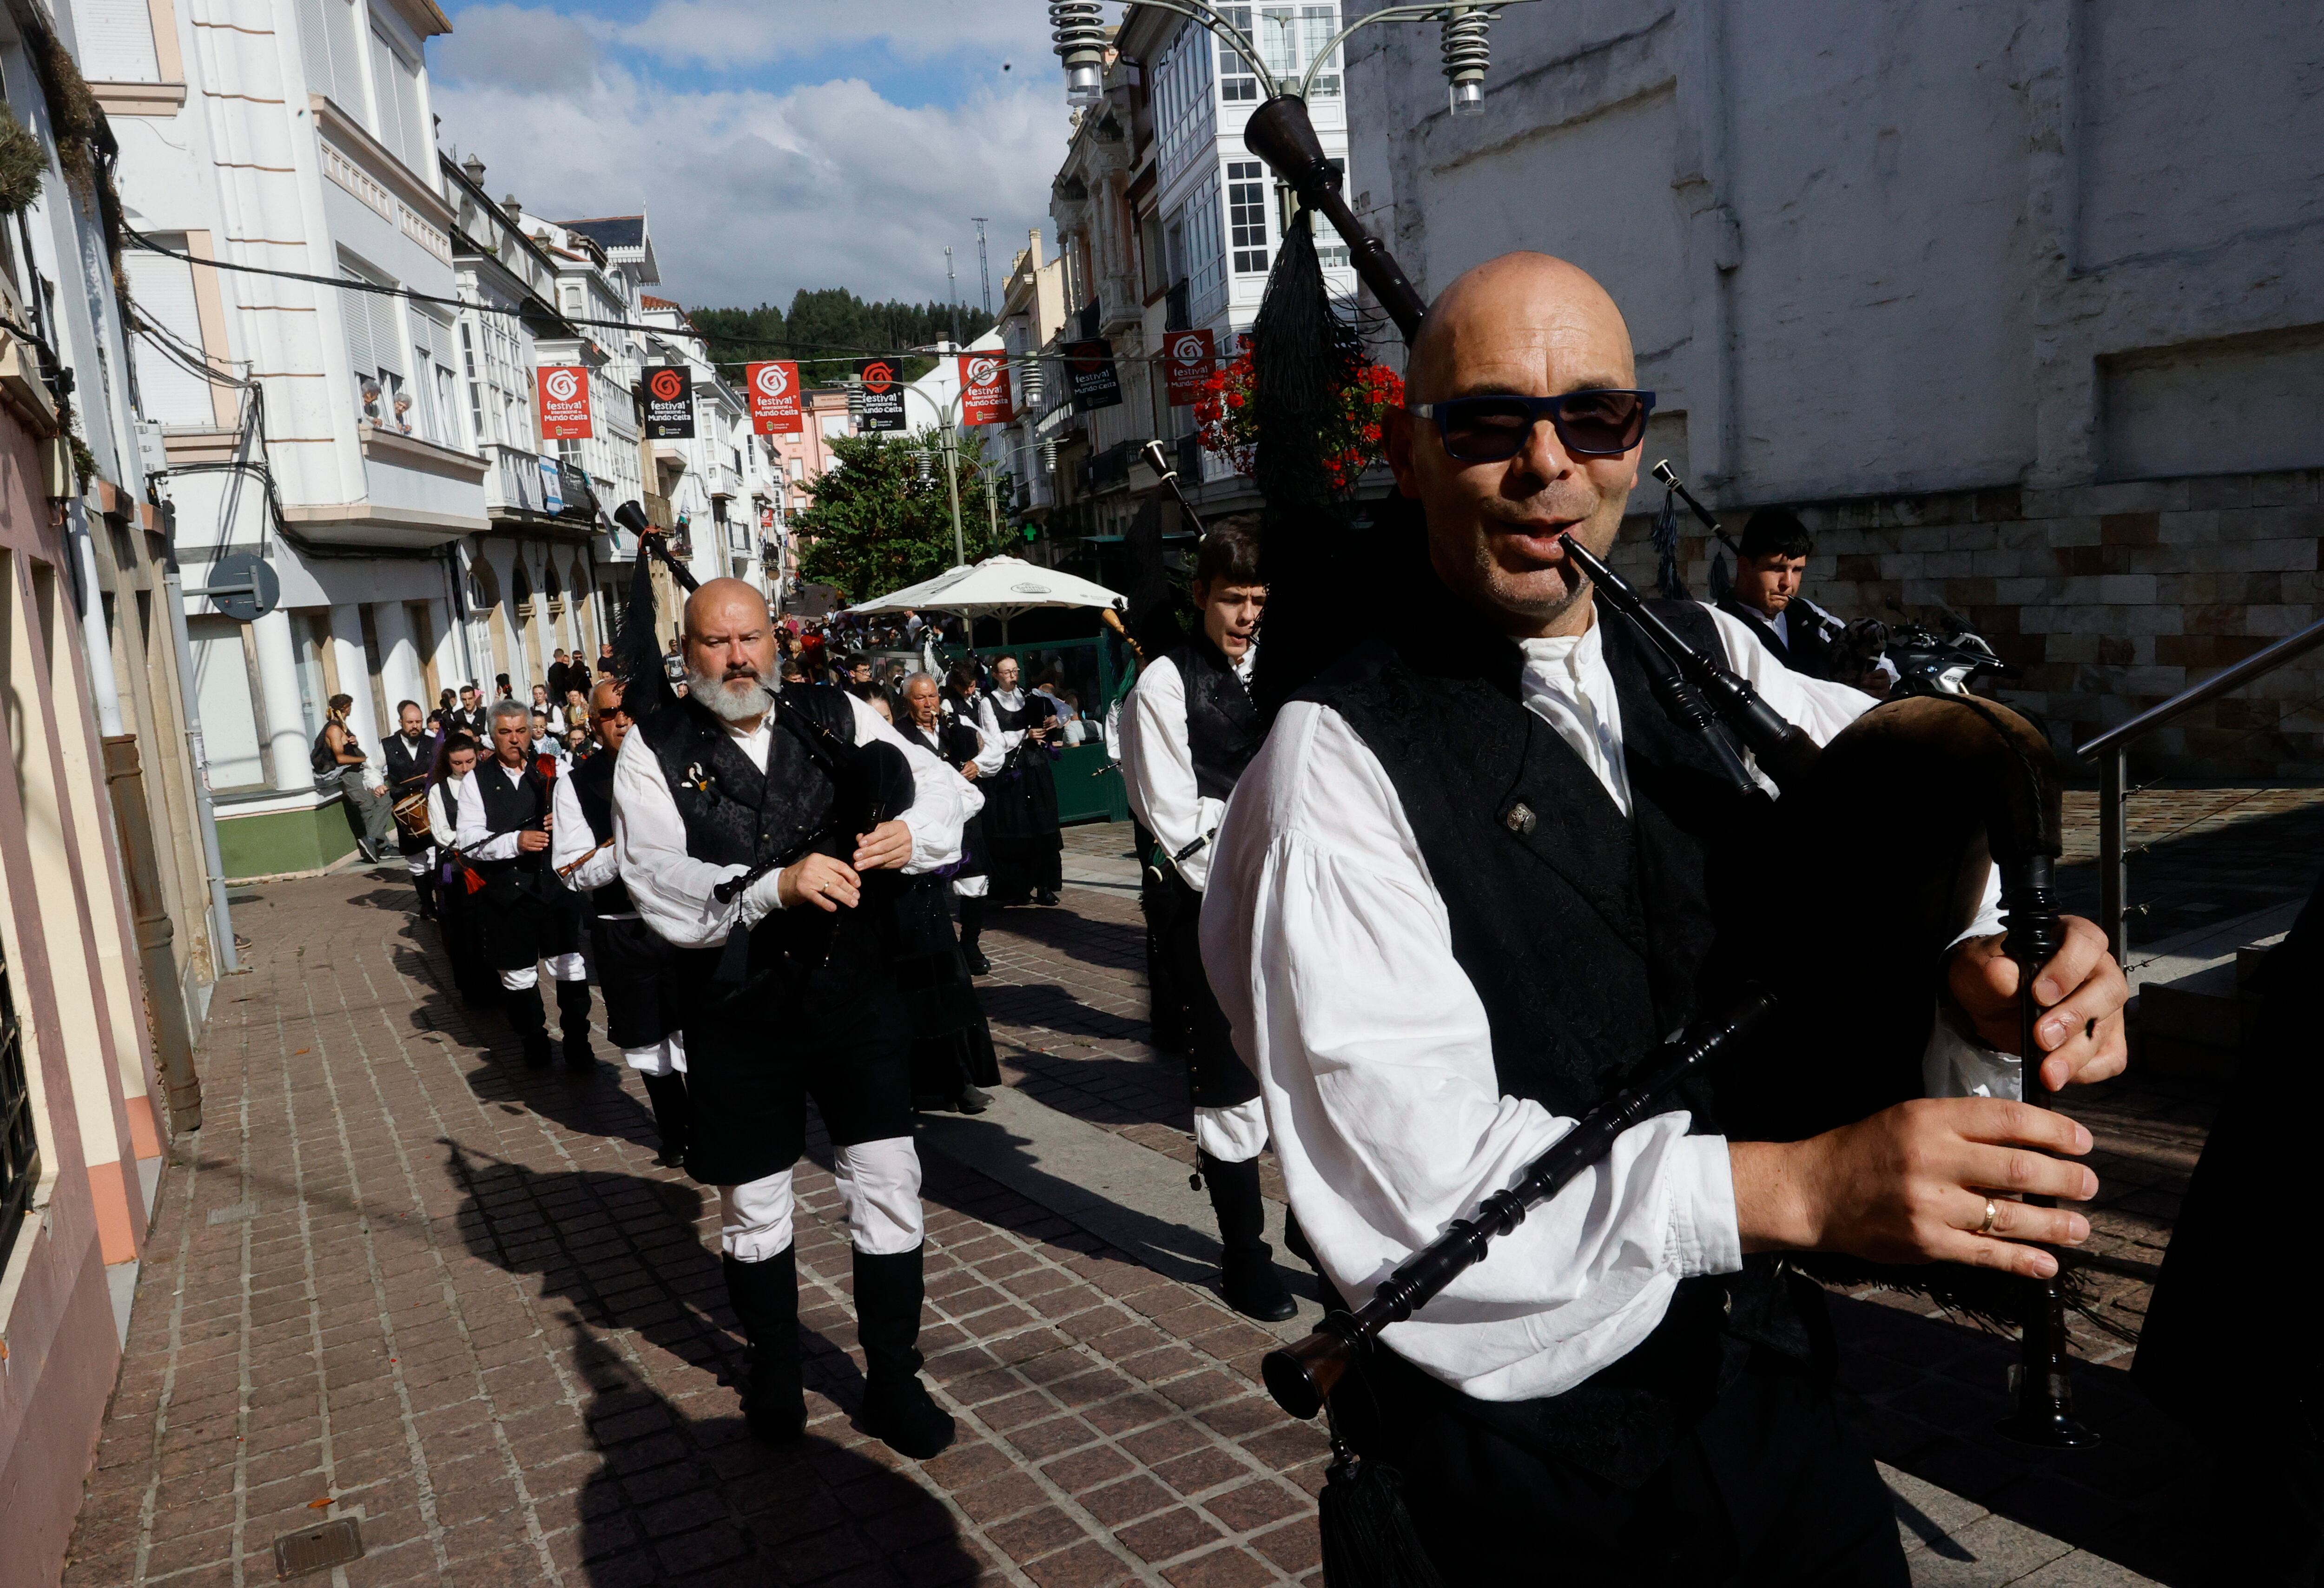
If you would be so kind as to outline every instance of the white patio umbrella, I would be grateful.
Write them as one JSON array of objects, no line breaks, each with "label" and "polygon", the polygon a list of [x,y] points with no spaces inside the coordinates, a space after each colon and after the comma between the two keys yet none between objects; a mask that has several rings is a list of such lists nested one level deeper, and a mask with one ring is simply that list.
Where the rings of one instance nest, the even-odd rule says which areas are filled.
[{"label": "white patio umbrella", "polygon": [[997,618],[1003,625],[1004,643],[1008,621],[1026,611],[1044,607],[1094,607],[1121,610],[1127,605],[1125,596],[1084,578],[1005,555],[995,555],[971,566],[954,568],[935,577],[849,608],[850,614],[873,615],[930,610]]}]

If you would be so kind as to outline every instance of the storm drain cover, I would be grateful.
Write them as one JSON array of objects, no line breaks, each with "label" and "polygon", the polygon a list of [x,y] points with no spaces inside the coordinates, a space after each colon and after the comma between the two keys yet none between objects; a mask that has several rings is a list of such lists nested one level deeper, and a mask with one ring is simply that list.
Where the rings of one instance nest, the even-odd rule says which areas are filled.
[{"label": "storm drain cover", "polygon": [[272,1541],[279,1579],[291,1579],[355,1561],[364,1555],[357,1518],[337,1519],[309,1528],[281,1536]]}]

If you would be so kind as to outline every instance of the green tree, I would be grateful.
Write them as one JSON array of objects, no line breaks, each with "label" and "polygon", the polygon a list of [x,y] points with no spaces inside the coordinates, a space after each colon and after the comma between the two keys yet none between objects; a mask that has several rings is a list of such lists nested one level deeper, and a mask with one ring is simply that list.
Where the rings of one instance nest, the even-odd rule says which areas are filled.
[{"label": "green tree", "polygon": [[[792,521],[803,544],[800,569],[805,579],[834,585],[850,603],[863,601],[936,576],[954,566],[954,546],[948,494],[941,455],[929,450],[930,478],[921,480],[918,460],[923,454],[918,441],[873,435],[835,438],[830,444],[836,461],[816,483],[813,504]],[[1004,512],[998,540],[991,533],[984,475],[969,465],[983,458],[973,438],[964,439],[959,470],[964,539],[970,562],[1010,546],[1013,526]]]},{"label": "green tree", "polygon": [[[713,337],[710,356],[724,365],[780,357],[800,361],[802,380],[811,385],[840,384],[861,357],[931,345],[952,335],[954,309],[949,304],[894,301],[867,302],[844,287],[797,291],[788,311],[762,303],[755,309],[699,308],[687,310],[697,328]],[[989,330],[993,321],[982,309],[959,308],[960,340],[964,344]],[[914,381],[934,365],[933,357],[917,357],[904,361],[903,378]]]}]

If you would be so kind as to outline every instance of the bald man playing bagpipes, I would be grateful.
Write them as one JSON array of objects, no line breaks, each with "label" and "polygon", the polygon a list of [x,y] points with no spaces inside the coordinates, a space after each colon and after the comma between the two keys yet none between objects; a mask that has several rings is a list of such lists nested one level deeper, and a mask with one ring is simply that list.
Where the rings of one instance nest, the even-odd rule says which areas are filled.
[{"label": "bald man playing bagpipes", "polygon": [[[1651,395],[1637,389],[1628,330],[1609,296],[1582,270],[1543,254],[1511,254],[1461,276],[1430,308],[1412,347],[1406,404],[1388,430],[1398,494],[1373,546],[1348,553],[1394,617],[1292,693],[1235,791],[1217,839],[1203,918],[1204,961],[1240,1053],[1258,1076],[1293,1211],[1326,1279],[1349,1306],[1522,1172],[1621,1084],[1628,1066],[1747,982],[1782,973],[1787,1035],[1654,1111],[1360,1357],[1329,1401],[1356,1450],[1397,1469],[1420,1543],[1443,1583],[1895,1583],[1908,1580],[1886,1492],[1831,1398],[1831,1336],[1802,1253],[2045,1277],[2089,1229],[2080,1213],[2011,1197],[2089,1198],[2089,1133],[2067,1116],[2005,1098],[2016,1061],[2019,970],[2002,952],[1981,849],[1936,880],[1951,924],[1889,956],[1904,992],[1890,1029],[1830,1031],[1818,1011],[1847,1002],[1850,945],[1883,934],[1877,853],[1827,855],[1852,918],[1835,924],[1768,919],[1764,874],[1725,863],[1776,831],[1775,810],[1719,726],[1689,729],[1645,630],[1594,596],[1563,537],[1606,557],[1637,478]],[[2120,1071],[2125,980],[2091,925],[2075,920],[2039,977],[2041,1085],[2052,1090]],[[1875,705],[1858,691],[1789,673],[1733,619],[1691,603],[1657,605],[1678,638],[1742,678],[1815,749]],[[1296,485],[1270,492],[1267,670],[1347,611],[1300,618],[1298,577],[1343,552],[1323,520],[1283,508]],[[1903,1064],[1914,1099],[1834,1117],[1854,1073]]]}]

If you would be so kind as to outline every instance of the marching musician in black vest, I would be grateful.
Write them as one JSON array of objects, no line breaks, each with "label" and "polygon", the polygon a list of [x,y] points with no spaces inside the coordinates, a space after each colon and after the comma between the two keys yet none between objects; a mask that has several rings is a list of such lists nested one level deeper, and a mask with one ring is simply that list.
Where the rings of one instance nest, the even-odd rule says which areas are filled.
[{"label": "marching musician in black vest", "polygon": [[470,1005],[497,1002],[500,993],[497,978],[484,960],[478,906],[466,886],[467,868],[457,848],[459,792],[483,759],[478,742],[465,733],[448,727],[435,757],[429,792],[430,836],[437,858],[438,921],[456,988]]},{"label": "marching musician in black vest", "polygon": [[594,689],[589,710],[604,748],[578,761],[553,784],[555,813],[551,853],[554,868],[567,889],[586,900],[592,955],[604,1009],[607,1038],[646,1086],[661,1146],[660,1163],[671,1167],[683,1161],[689,1120],[685,1078],[687,1064],[671,978],[673,950],[642,921],[620,878],[613,844],[613,782],[618,752],[633,725],[623,706],[624,684],[609,676]]},{"label": "marching musician in black vest", "polygon": [[[412,796],[425,798],[434,766],[437,742],[427,734],[424,713],[417,701],[404,700],[398,706],[399,733],[389,737],[382,749],[390,807],[400,809]],[[408,822],[398,817],[399,846],[418,894],[420,919],[433,919],[436,914],[433,841],[425,820]]]},{"label": "marching musician in black vest", "polygon": [[[920,941],[920,952],[899,963],[899,974],[919,983],[907,992],[915,1004],[917,1029],[913,1056],[915,1105],[981,1114],[990,1104],[985,1088],[1001,1085],[996,1053],[971,978],[991,968],[976,946],[973,924],[980,919],[984,884],[981,818],[983,797],[976,783],[982,736],[973,724],[945,711],[942,689],[933,673],[917,670],[902,679],[897,728],[905,738],[958,771],[964,781],[963,855],[948,877],[928,879],[917,885],[929,895],[899,912],[899,926]],[[957,937],[952,928],[952,902],[956,898],[962,924]]]},{"label": "marching musician in black vest", "polygon": [[550,866],[553,759],[545,771],[532,752],[531,714],[522,703],[503,698],[490,712],[493,753],[458,789],[457,845],[468,866],[484,877],[486,886],[474,897],[488,964],[497,972],[510,1023],[521,1038],[526,1065],[540,1068],[552,1058],[545,1013],[538,991],[539,964],[545,960],[556,983],[565,1058],[568,1069],[586,1071],[595,1064],[589,1032],[590,999],[578,913]]},{"label": "marching musician in black vest", "polygon": [[1845,632],[1800,594],[1806,564],[1813,553],[1813,539],[1795,513],[1782,506],[1757,509],[1748,521],[1739,542],[1733,586],[1716,608],[1738,621],[1790,669],[1815,679],[1855,684],[1856,678],[1841,678],[1832,649]]},{"label": "marching musician in black vest", "polygon": [[1259,1158],[1268,1135],[1258,1080],[1237,1055],[1228,1022],[1203,972],[1199,924],[1214,838],[1238,778],[1259,748],[1264,732],[1247,682],[1256,658],[1254,638],[1265,602],[1255,519],[1238,515],[1212,523],[1198,544],[1191,588],[1201,627],[1175,648],[1142,667],[1121,716],[1120,762],[1131,809],[1154,841],[1143,871],[1141,900],[1157,955],[1167,962],[1167,983],[1185,1007],[1191,1039],[1188,1061],[1199,1168],[1213,1206],[1222,1245],[1221,1292],[1231,1306],[1258,1319],[1280,1322],[1296,1310],[1266,1242]]},{"label": "marching musician in black vest", "polygon": [[[670,943],[685,1038],[691,1122],[685,1163],[689,1176],[720,1189],[726,1288],[750,1344],[744,1414],[762,1437],[796,1438],[806,1424],[799,1361],[791,1169],[804,1149],[807,1099],[813,1096],[831,1140],[852,1238],[858,1334],[867,1362],[862,1426],[900,1453],[926,1459],[949,1445],[954,1426],[918,1378],[924,1234],[908,1071],[911,1025],[899,1000],[886,918],[866,895],[893,883],[879,872],[927,872],[958,858],[959,775],[897,734],[868,705],[831,686],[796,686],[776,694],[772,630],[764,596],[739,579],[705,582],[685,606],[686,697],[641,718],[613,762],[614,842],[621,878],[645,923]],[[908,769],[905,791],[881,790],[878,803],[902,813],[856,831],[856,770],[868,764]]]},{"label": "marching musician in black vest", "polygon": [[1019,688],[1019,664],[1014,656],[1003,656],[991,664],[992,688],[981,698],[979,726],[988,744],[997,746],[1005,759],[988,787],[984,830],[991,847],[990,869],[1001,906],[1022,902],[1028,891],[1041,906],[1057,905],[1062,885],[1062,840],[1052,762],[1063,740],[1054,705],[1043,697]]},{"label": "marching musician in black vest", "polygon": [[[1698,737],[1678,730],[1648,688],[1637,634],[1571,568],[1562,532],[1606,557],[1637,476],[1646,411],[1620,312],[1584,272],[1542,254],[1512,254],[1463,274],[1430,308],[1411,350],[1407,409],[1390,416],[1389,457],[1414,522],[1388,577],[1406,608],[1289,700],[1237,787],[1212,858],[1203,940],[1212,984],[1255,1072],[1298,1224],[1341,1297],[1362,1298],[1397,1264],[1512,1180],[1661,1039],[1702,1011],[1725,882],[1711,865],[1745,817]],[[1814,1288],[1786,1277],[1772,1253],[1838,1251],[1887,1262],[1949,1259],[2036,1277],[2089,1233],[2081,1213],[1997,1197],[1994,1186],[2081,1202],[2095,1193],[2088,1132],[2066,1115],[1989,1095],[1920,1099],[1798,1141],[1729,1140],[1720,1099],[1768,1085],[1764,1067],[1640,1122],[1364,1359],[1364,1393],[1334,1397],[1359,1449],[1397,1468],[1423,1543],[1447,1583],[1572,1581],[1903,1584],[1908,1580],[1887,1493],[1831,1401]],[[2070,922],[2066,946],[2037,978],[2046,1087],[2118,1072],[2125,983],[2093,926]],[[1771,706],[1821,743],[1872,703],[1853,690],[1788,672],[1731,616],[1674,602],[1667,621],[1747,678]],[[1987,1042],[2010,1029],[2017,976],[1989,935],[1958,941],[1928,973]]]}]

